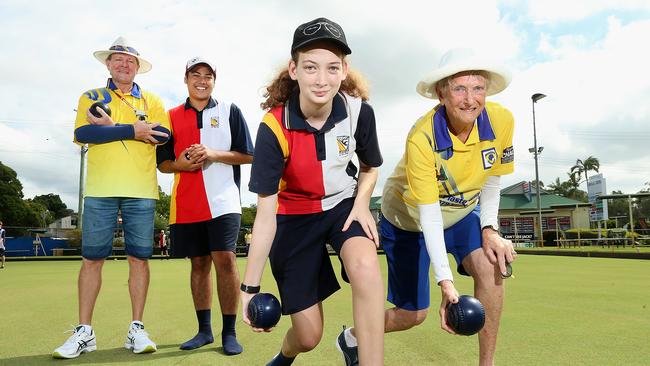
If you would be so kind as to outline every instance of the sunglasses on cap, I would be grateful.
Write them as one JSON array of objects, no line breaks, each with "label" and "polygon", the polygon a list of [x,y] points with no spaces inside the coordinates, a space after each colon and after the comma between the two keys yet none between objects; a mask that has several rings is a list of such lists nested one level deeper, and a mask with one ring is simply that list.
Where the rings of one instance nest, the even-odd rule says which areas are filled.
[{"label": "sunglasses on cap", "polygon": [[314,34],[323,28],[329,32],[333,36],[337,38],[341,37],[341,31],[334,25],[324,21],[322,21],[315,24],[309,26],[302,30],[303,34],[308,36]]}]

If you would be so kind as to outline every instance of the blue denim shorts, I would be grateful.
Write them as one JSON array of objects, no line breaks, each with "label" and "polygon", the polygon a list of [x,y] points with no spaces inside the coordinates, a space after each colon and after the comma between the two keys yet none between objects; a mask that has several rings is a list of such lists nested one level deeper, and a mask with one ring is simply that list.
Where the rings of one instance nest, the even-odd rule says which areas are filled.
[{"label": "blue denim shorts", "polygon": [[[383,247],[388,265],[388,301],[400,308],[412,311],[426,309],[430,304],[430,293],[429,270],[431,266],[423,234],[419,232],[412,232],[403,230],[395,226],[382,217],[380,225],[380,231]],[[462,275],[468,275],[462,264],[463,259],[473,251],[481,248],[482,244],[479,209],[478,207],[456,224],[444,230],[444,236],[447,252],[453,255],[457,265],[457,272]]]},{"label": "blue denim shorts", "polygon": [[111,255],[113,244],[114,234],[118,221],[118,211],[121,211],[122,225],[125,242],[125,251],[127,255],[143,259],[149,258],[152,254],[153,248],[154,213],[156,200],[152,199],[112,197],[85,197],[84,204],[82,235],[82,256],[87,259],[102,259]]}]

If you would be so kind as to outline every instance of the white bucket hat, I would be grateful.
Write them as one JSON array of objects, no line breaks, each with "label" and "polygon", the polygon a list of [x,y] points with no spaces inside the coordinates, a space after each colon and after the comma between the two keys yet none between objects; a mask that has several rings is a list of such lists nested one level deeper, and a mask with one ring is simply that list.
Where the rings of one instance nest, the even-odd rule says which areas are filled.
[{"label": "white bucket hat", "polygon": [[445,78],[464,71],[481,70],[490,74],[490,80],[488,89],[486,95],[493,95],[502,91],[508,86],[511,81],[511,76],[508,70],[495,62],[491,61],[487,58],[479,55],[473,50],[464,48],[458,48],[447,51],[440,60],[438,68],[421,80],[416,87],[417,92],[426,98],[435,99],[439,99],[435,89],[436,83]]},{"label": "white bucket hat", "polygon": [[139,63],[139,68],[137,72],[139,74],[145,73],[151,70],[152,66],[151,63],[141,57],[136,49],[130,45],[130,42],[123,37],[119,36],[115,41],[108,50],[103,50],[95,51],[93,54],[97,60],[106,65],[106,61],[109,56],[114,53],[120,53],[130,55],[137,58]]}]

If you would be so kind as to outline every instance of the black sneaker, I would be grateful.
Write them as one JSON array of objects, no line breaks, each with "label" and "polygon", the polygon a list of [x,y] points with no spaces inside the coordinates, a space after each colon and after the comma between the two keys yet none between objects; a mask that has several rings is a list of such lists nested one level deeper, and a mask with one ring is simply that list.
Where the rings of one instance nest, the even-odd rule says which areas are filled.
[{"label": "black sneaker", "polygon": [[336,345],[337,349],[342,353],[344,360],[346,366],[359,366],[358,351],[358,347],[349,347],[345,340],[345,326],[343,330],[337,338]]}]

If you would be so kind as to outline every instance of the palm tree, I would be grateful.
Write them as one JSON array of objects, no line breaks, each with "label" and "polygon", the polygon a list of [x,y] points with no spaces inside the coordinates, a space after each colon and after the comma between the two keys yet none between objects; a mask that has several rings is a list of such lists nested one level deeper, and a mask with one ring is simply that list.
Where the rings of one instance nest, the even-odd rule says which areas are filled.
[{"label": "palm tree", "polygon": [[548,187],[550,192],[564,197],[574,199],[582,202],[586,202],[587,196],[585,192],[579,189],[580,181],[580,176],[575,173],[567,173],[568,179],[567,181],[560,181],[559,177],[552,183]]},{"label": "palm tree", "polygon": [[580,175],[577,173],[569,172],[571,173],[567,173],[569,180],[567,181],[568,195],[567,197],[575,199],[578,199],[578,195],[580,182]]},{"label": "palm tree", "polygon": [[579,178],[584,172],[585,178],[585,182],[589,183],[588,182],[588,171],[592,171],[599,172],[600,164],[598,159],[592,156],[590,156],[584,160],[577,159],[576,163],[571,169],[571,174],[577,174]]},{"label": "palm tree", "polygon": [[561,182],[559,177],[557,177],[555,181],[548,186],[549,189],[551,193],[565,197],[569,196],[570,187],[569,182]]}]

